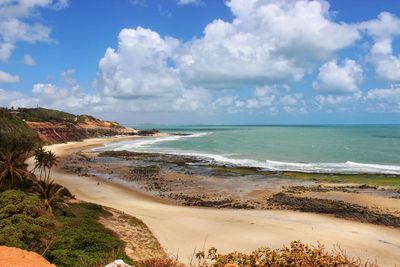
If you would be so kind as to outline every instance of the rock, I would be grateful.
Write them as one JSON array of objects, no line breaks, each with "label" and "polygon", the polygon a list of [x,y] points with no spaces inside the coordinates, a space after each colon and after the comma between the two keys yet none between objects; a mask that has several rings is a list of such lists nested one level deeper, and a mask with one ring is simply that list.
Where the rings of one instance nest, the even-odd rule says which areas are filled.
[{"label": "rock", "polygon": [[105,266],[106,267],[134,267],[134,266],[126,264],[123,260],[119,259],[117,260],[116,260],[113,262]]}]

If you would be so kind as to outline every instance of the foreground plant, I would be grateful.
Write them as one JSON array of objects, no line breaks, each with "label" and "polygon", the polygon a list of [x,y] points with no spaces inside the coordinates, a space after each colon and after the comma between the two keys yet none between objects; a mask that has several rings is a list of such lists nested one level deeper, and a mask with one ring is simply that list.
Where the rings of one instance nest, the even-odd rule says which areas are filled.
[{"label": "foreground plant", "polygon": [[25,158],[24,154],[8,151],[0,153],[0,188],[8,187],[12,187],[16,181],[22,182],[26,179],[29,173],[26,171],[26,167],[24,163]]},{"label": "foreground plant", "polygon": [[197,253],[196,257],[198,261],[198,266],[206,266],[221,267],[226,266],[255,267],[267,266],[272,267],[284,266],[303,267],[321,267],[326,266],[345,267],[374,267],[378,265],[371,263],[364,263],[359,259],[350,258],[341,250],[335,250],[331,252],[326,251],[324,246],[320,244],[316,247],[304,244],[299,241],[293,241],[289,247],[285,247],[278,249],[262,248],[255,251],[250,254],[246,254],[238,252],[229,253],[225,255],[219,254],[215,248],[211,248],[207,254],[203,251]]},{"label": "foreground plant", "polygon": [[36,187],[39,194],[39,196],[43,201],[46,207],[46,209],[51,215],[53,212],[53,207],[57,205],[66,205],[63,200],[63,196],[62,195],[64,189],[65,188],[55,183],[54,184],[54,180],[50,181],[46,180],[40,180],[36,182]]},{"label": "foreground plant", "polygon": [[[377,267],[378,265],[374,263],[364,263],[359,259],[354,259],[349,257],[341,250],[334,250],[330,252],[326,250],[324,246],[320,244],[317,247],[304,244],[299,241],[293,241],[289,247],[284,247],[279,249],[261,248],[249,254],[237,252],[226,254],[219,254],[216,248],[210,248],[208,252],[200,251],[194,255],[197,261],[190,264],[189,267],[328,267]],[[182,267],[187,266],[182,264],[175,258],[164,258],[162,259],[154,259],[138,262],[134,266],[143,267]]]}]

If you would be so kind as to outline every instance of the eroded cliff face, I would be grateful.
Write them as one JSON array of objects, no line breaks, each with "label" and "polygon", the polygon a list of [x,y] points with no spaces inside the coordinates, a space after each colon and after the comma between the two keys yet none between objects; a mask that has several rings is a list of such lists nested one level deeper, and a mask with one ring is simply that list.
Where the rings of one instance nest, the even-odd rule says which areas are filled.
[{"label": "eroded cliff face", "polygon": [[80,141],[87,138],[106,136],[125,135],[134,135],[138,134],[138,130],[122,126],[120,124],[112,122],[98,120],[91,118],[87,118],[82,122],[78,122],[73,124],[69,123],[47,122],[38,122],[26,121],[26,124],[36,132],[42,141],[48,144],[61,143],[73,141]]},{"label": "eroded cliff face", "polygon": [[126,127],[116,122],[106,121],[87,115],[76,115],[62,111],[43,108],[29,108],[9,109],[0,107],[0,134],[6,134],[10,135],[23,134],[30,136],[35,139],[40,139],[47,144],[62,143],[72,141],[80,141],[87,138],[107,136],[124,135],[136,135],[141,133],[138,130]]}]

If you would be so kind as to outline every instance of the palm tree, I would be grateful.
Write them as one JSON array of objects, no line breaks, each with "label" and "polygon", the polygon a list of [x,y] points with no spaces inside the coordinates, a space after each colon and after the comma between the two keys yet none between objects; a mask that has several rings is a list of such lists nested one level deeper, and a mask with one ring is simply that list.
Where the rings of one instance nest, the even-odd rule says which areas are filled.
[{"label": "palm tree", "polygon": [[53,207],[57,204],[63,203],[62,196],[62,192],[64,188],[64,187],[54,183],[54,180],[50,181],[46,180],[40,180],[36,182],[36,186],[40,197],[44,202],[46,206],[46,209],[51,215],[53,211]]},{"label": "palm tree", "polygon": [[49,183],[50,177],[50,173],[53,166],[57,166],[59,162],[59,160],[55,153],[54,153],[51,151],[47,151],[47,153],[45,155],[45,165],[48,170],[47,176],[47,180]]},{"label": "palm tree", "polygon": [[42,180],[42,176],[48,183],[50,179],[51,168],[54,166],[58,166],[57,165],[59,161],[57,156],[51,151],[46,151],[42,146],[35,151],[35,166],[33,170],[32,171],[33,173],[36,169],[40,169],[39,180]]},{"label": "palm tree", "polygon": [[34,157],[35,161],[35,165],[33,171],[32,169],[32,173],[37,169],[41,170],[40,171],[39,178],[41,181],[43,170],[45,173],[45,177],[46,175],[46,168],[45,164],[46,156],[47,151],[42,147],[40,147],[35,150],[35,155]]},{"label": "palm tree", "polygon": [[24,156],[18,153],[9,151],[5,151],[0,154],[0,186],[1,188],[5,182],[11,186],[12,186],[16,180],[21,181],[25,180],[28,174],[26,170],[26,166],[24,163]]}]

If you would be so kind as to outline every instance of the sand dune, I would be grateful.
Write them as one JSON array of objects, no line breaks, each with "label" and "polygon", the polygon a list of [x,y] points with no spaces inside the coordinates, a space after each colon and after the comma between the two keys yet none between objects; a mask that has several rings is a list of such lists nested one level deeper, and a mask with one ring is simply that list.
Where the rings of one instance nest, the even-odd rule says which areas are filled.
[{"label": "sand dune", "polygon": [[[248,252],[262,246],[278,247],[289,244],[293,240],[300,240],[306,243],[317,244],[317,240],[329,248],[338,245],[350,255],[360,257],[364,260],[376,261],[383,266],[400,266],[400,229],[361,223],[339,219],[328,216],[287,211],[234,210],[175,206],[161,202],[154,198],[120,185],[94,178],[84,177],[66,173],[57,168],[52,174],[56,181],[65,186],[79,199],[96,203],[123,211],[144,221],[153,232],[167,252],[174,255],[179,254],[180,259],[185,262],[189,262],[194,250],[216,246],[222,253],[235,250]],[[92,139],[83,142],[54,145],[47,147],[61,157],[71,153],[107,142],[113,141],[116,139]],[[28,163],[33,164],[31,158]]]}]

